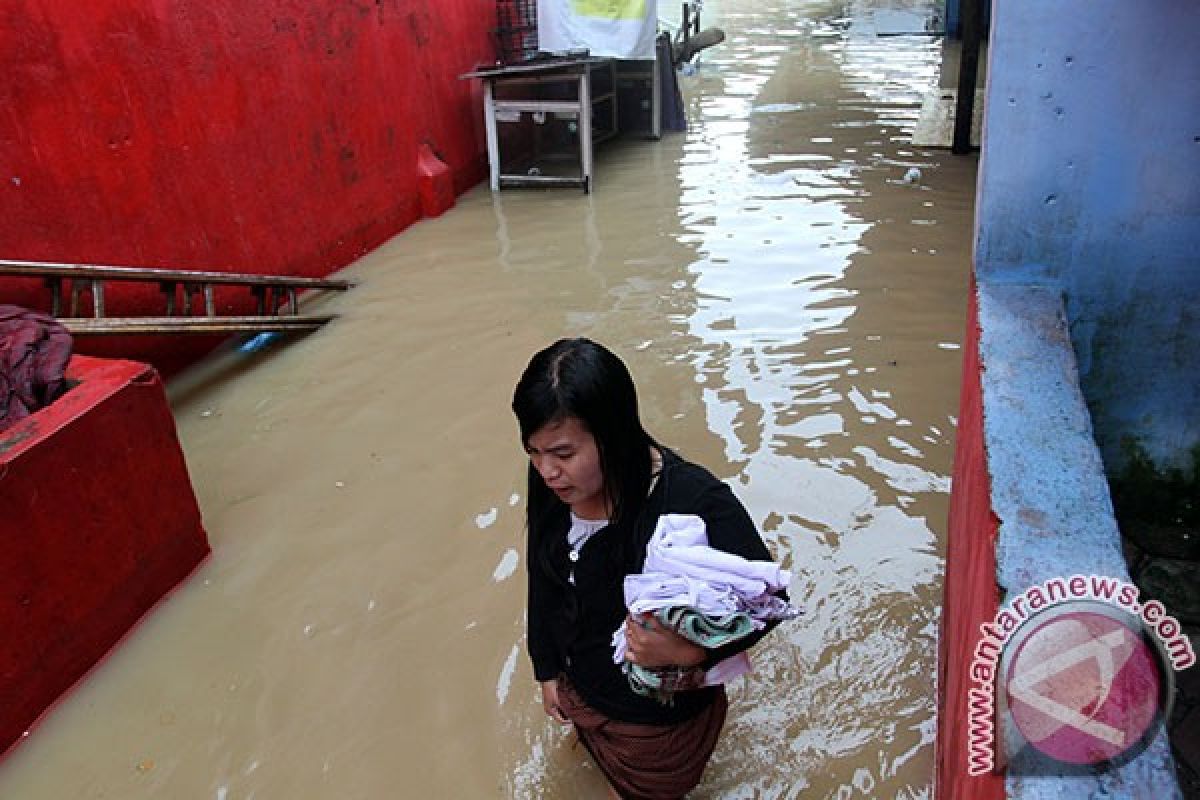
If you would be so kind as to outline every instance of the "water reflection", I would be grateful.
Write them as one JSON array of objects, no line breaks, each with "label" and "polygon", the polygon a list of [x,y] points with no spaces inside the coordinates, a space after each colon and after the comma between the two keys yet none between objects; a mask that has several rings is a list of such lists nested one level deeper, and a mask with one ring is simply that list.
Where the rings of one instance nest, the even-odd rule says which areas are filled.
[{"label": "water reflection", "polygon": [[[944,163],[945,156],[905,149],[924,92],[936,75],[938,48],[926,38],[878,40],[870,4],[846,4],[836,9],[723,2],[715,22],[736,33],[708,59],[691,87],[690,128],[679,159],[678,243],[693,251],[684,279],[670,282],[674,304],[692,309],[666,318],[683,329],[635,347],[649,346],[668,363],[685,363],[698,387],[706,430],[719,434],[718,450],[692,446],[735,484],[780,557],[799,574],[793,592],[810,614],[760,647],[758,675],[733,690],[734,714],[699,797],[929,797],[931,792],[936,627],[940,598],[940,532],[943,528],[958,370],[955,340],[961,333],[973,164]],[[558,797],[599,790],[598,780],[560,736],[528,720],[532,747],[512,783],[516,795]],[[906,19],[921,24],[931,8],[916,2]],[[911,166],[926,171],[923,183],[902,180]],[[650,371],[656,390],[665,383]]]},{"label": "water reflection", "polygon": [[[680,173],[683,240],[700,256],[690,266],[699,303],[687,329],[698,341],[691,362],[707,387],[702,394],[709,428],[721,434],[737,487],[783,559],[799,574],[794,592],[811,614],[760,649],[758,676],[742,687],[728,736],[703,787],[711,797],[860,796],[928,797],[932,767],[934,661],[941,558],[936,534],[948,485],[947,439],[915,430],[910,417],[946,420],[925,405],[906,403],[912,372],[898,370],[900,362],[937,360],[929,342],[895,340],[896,318],[858,274],[895,268],[869,248],[873,230],[914,205],[915,192],[889,196],[898,167],[936,168],[934,157],[892,148],[890,142],[907,142],[923,93],[936,77],[938,49],[927,40],[878,39],[866,4],[848,6],[846,15],[795,26],[794,12],[730,3],[723,6],[726,28],[743,29],[704,70]],[[942,409],[952,410],[954,362],[939,365],[948,389]],[[910,442],[915,433],[938,447],[934,459]],[[873,356],[886,338],[893,356],[882,365]],[[780,45],[775,23],[787,28],[788,45]],[[930,215],[911,224],[936,223]]]}]

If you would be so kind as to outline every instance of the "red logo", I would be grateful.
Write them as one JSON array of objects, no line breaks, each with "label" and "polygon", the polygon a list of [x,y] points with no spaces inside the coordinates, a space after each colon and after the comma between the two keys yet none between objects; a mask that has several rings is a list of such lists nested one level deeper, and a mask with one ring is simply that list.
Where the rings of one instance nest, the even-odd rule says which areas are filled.
[{"label": "red logo", "polygon": [[1061,764],[1098,767],[1140,751],[1165,713],[1165,699],[1169,697],[1170,676],[1160,652],[1135,620],[1106,604],[1076,601],[1035,616],[1019,629],[1006,649],[1002,666],[1002,700],[1021,741],[1007,743],[1010,757],[1026,745]]}]

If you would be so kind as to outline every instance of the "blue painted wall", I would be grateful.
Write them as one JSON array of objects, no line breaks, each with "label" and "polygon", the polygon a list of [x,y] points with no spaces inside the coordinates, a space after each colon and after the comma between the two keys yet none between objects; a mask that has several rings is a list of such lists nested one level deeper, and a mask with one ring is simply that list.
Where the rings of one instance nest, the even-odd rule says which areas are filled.
[{"label": "blue painted wall", "polygon": [[1184,465],[1190,448],[1200,442],[1200,52],[1200,4],[1194,0],[1004,0],[993,13],[977,218],[976,267],[980,281],[1048,283],[1062,287],[1085,395],[1109,470],[1119,467],[1121,437],[1134,436],[1160,465]]}]

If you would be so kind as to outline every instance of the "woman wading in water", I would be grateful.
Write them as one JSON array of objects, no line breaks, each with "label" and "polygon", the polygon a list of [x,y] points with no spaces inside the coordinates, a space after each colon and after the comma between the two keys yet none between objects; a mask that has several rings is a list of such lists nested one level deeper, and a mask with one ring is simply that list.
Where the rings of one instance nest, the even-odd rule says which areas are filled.
[{"label": "woman wading in water", "polygon": [[[628,615],[623,598],[624,576],[642,571],[647,543],[661,514],[694,514],[703,520],[711,547],[759,562],[771,558],[744,507],[724,483],[656,442],[641,426],[634,383],[623,362],[609,350],[587,339],[563,339],[534,355],[515,389],[513,408],[530,461],[527,498],[528,648],[546,713],[562,723],[572,723],[618,798],[679,799],[699,783],[725,720],[727,703],[723,686],[700,686],[705,670],[755,644],[766,629],[715,649],[705,649],[666,627],[652,614]],[[673,697],[670,704],[635,692],[613,655],[612,634],[624,624],[629,663],[659,670]]]}]

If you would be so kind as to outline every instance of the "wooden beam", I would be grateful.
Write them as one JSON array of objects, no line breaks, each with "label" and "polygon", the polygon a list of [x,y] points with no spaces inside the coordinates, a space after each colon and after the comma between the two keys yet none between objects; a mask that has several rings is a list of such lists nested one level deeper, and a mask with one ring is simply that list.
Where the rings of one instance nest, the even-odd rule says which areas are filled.
[{"label": "wooden beam", "polygon": [[971,131],[974,112],[975,88],[977,80],[980,44],[982,36],[982,0],[961,0],[961,26],[962,32],[957,100],[956,104],[952,150],[953,154],[966,154],[971,152]]},{"label": "wooden beam", "polygon": [[0,276],[37,276],[87,280],[116,280],[149,282],[154,281],[165,282],[172,281],[199,284],[222,284],[255,285],[346,290],[353,285],[346,280],[319,279],[302,277],[241,273],[81,264],[0,260]]},{"label": "wooden beam", "polygon": [[313,330],[334,319],[336,315],[314,315],[306,316],[261,317],[257,316],[207,318],[203,317],[169,317],[95,318],[79,317],[58,319],[72,335],[192,334],[216,334],[242,332],[286,331],[295,330]]}]

